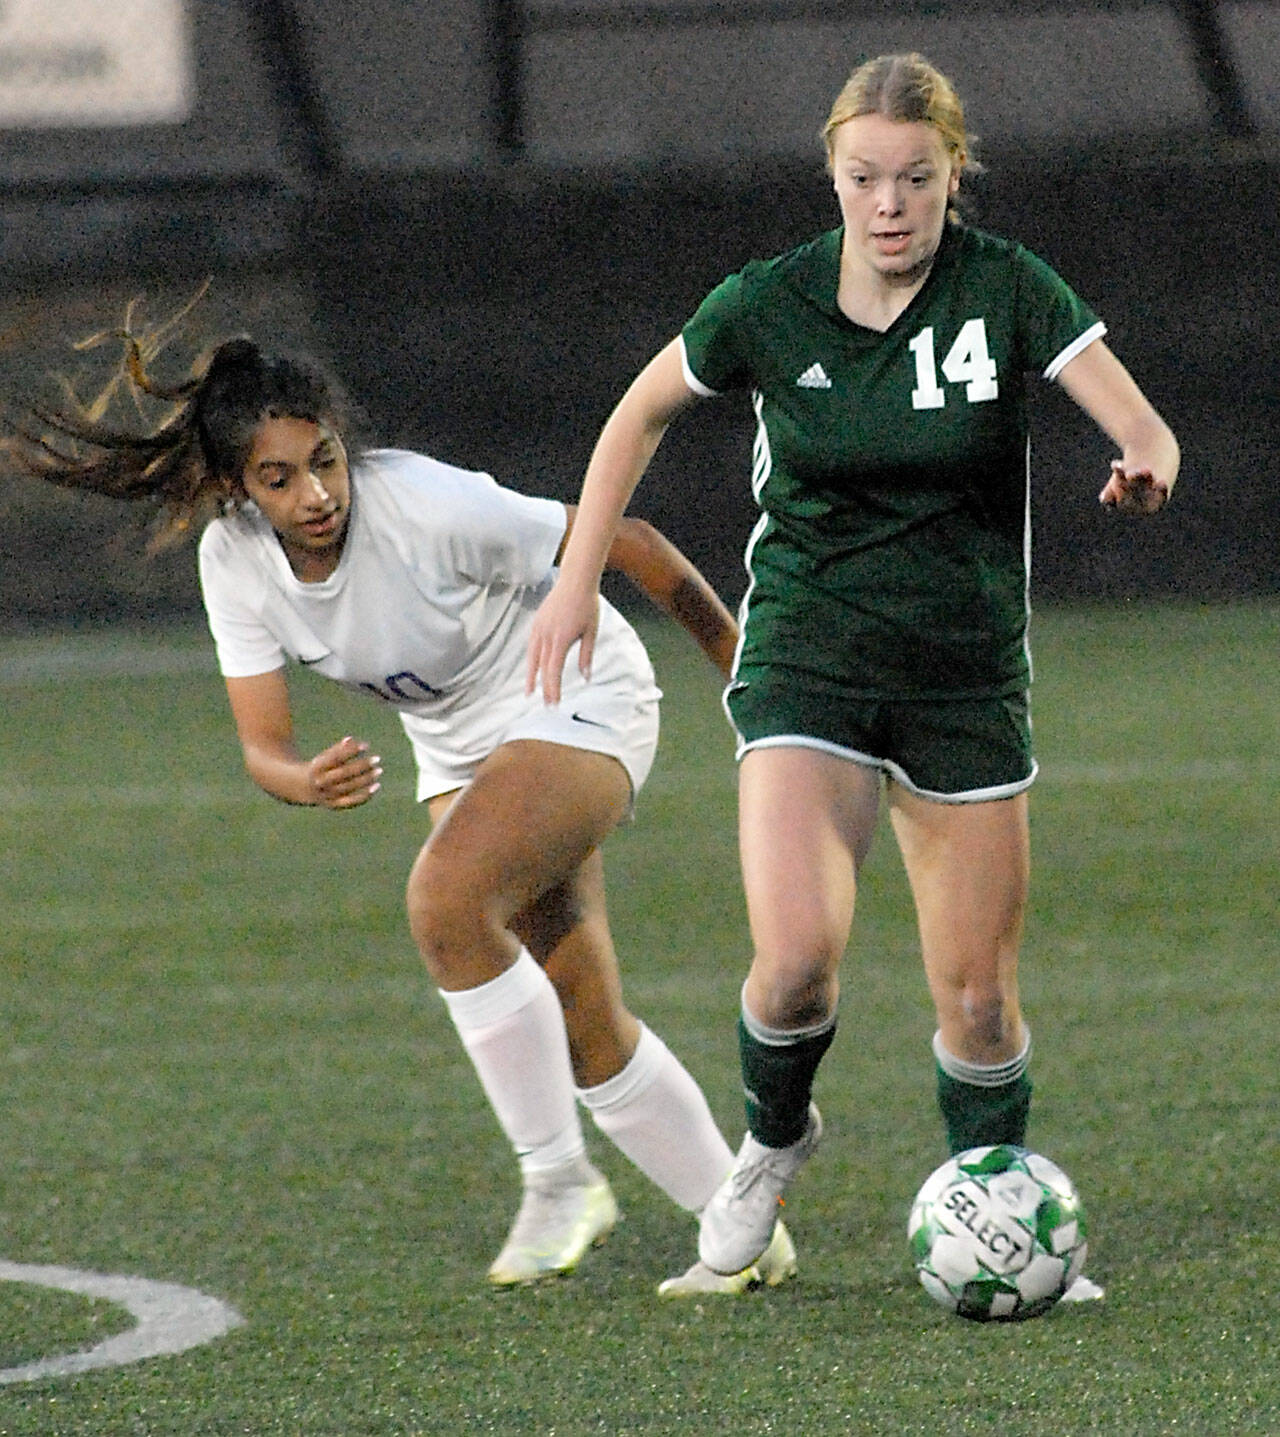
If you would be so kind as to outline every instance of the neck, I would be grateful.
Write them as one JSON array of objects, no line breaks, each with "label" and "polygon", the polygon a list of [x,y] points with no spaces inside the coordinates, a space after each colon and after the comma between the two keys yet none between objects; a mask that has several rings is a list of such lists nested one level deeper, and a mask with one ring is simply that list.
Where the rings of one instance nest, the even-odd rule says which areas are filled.
[{"label": "neck", "polygon": [[841,256],[837,296],[838,307],[850,319],[860,325],[880,331],[887,330],[908,306],[924,284],[932,268],[934,256],[907,272],[886,274],[875,270],[858,257],[850,254],[847,242]]},{"label": "neck", "polygon": [[920,292],[933,268],[946,233],[931,252],[910,270],[879,270],[852,246],[847,227],[840,251],[840,276],[836,299],[841,313],[858,325],[884,332]]},{"label": "neck", "polygon": [[303,583],[320,583],[329,578],[335,571],[340,560],[342,549],[341,543],[321,550],[301,549],[282,543],[282,547],[291,569],[297,579]]}]

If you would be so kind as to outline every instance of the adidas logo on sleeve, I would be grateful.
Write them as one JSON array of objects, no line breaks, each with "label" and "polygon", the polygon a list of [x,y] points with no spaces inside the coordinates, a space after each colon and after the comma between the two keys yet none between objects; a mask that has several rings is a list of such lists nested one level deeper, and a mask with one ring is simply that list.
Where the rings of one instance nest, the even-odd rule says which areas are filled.
[{"label": "adidas logo on sleeve", "polygon": [[796,380],[797,387],[816,389],[832,389],[832,382],[819,362],[814,362]]}]

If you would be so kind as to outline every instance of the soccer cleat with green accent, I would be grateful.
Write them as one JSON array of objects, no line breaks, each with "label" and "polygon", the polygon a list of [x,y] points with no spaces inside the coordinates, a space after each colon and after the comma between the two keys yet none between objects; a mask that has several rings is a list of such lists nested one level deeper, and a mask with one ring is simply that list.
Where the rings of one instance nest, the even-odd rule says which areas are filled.
[{"label": "soccer cleat with green accent", "polygon": [[706,1295],[721,1295],[736,1296],[763,1286],[777,1286],[796,1275],[797,1261],[794,1245],[783,1223],[778,1221],[769,1245],[756,1262],[739,1273],[727,1275],[715,1272],[699,1259],[683,1274],[666,1280],[658,1287],[658,1295],[663,1298],[696,1297]]},{"label": "soccer cleat with green accent", "polygon": [[501,1287],[528,1284],[571,1272],[589,1248],[604,1242],[618,1219],[617,1206],[607,1180],[593,1170],[594,1176],[588,1183],[540,1182],[537,1174],[527,1181],[521,1207],[503,1248],[488,1270],[488,1282]]},{"label": "soccer cleat with green accent", "polygon": [[804,1136],[786,1148],[769,1148],[747,1133],[731,1171],[702,1212],[699,1236],[699,1259],[715,1273],[734,1275],[756,1263],[771,1241],[783,1202],[783,1191],[818,1146],[822,1133],[822,1121],[817,1106],[810,1102],[808,1124]]}]

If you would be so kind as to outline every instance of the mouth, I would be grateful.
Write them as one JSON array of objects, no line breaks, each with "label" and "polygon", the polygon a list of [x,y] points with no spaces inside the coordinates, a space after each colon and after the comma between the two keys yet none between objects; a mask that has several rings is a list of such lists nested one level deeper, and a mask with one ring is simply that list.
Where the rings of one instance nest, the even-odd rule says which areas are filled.
[{"label": "mouth", "polygon": [[338,509],[334,509],[327,514],[318,518],[302,521],[299,527],[312,538],[324,538],[331,537],[337,529],[341,519],[342,511]]},{"label": "mouth", "polygon": [[911,231],[887,231],[885,232],[873,232],[871,236],[873,242],[883,255],[898,255],[905,251],[911,240]]}]

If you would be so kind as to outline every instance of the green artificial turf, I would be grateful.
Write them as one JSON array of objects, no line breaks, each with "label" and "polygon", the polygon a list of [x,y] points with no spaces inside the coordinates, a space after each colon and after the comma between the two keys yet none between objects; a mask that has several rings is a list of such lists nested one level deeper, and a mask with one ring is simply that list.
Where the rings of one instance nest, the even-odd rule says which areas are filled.
[{"label": "green artificial turf", "polygon": [[[44,636],[0,641],[0,1071],[3,1075],[0,1258],[184,1284],[234,1305],[246,1324],[206,1345],[114,1368],[0,1386],[0,1434],[291,1434],[531,1433],[1208,1434],[1280,1431],[1277,1026],[1280,611],[1273,605],[1185,605],[1047,610],[1035,618],[1035,727],[1043,775],[1033,791],[1034,886],[1023,956],[1023,995],[1036,1046],[1032,1142],[1071,1172],[1089,1209],[1092,1275],[1107,1286],[1106,1301],[1011,1327],[965,1324],[932,1305],[910,1271],[904,1224],[913,1191],[944,1155],[932,1094],[931,1026],[904,880],[886,825],[869,860],[843,983],[840,1033],[817,1082],[829,1134],[787,1206],[802,1273],[789,1288],[740,1300],[660,1305],[655,1284],[693,1259],[694,1226],[592,1134],[592,1154],[614,1182],[625,1220],[574,1277],[537,1290],[493,1294],[482,1280],[518,1200],[515,1167],[405,933],[402,883],[426,825],[411,798],[411,759],[393,716],[310,681],[297,685],[300,733],[316,749],[350,731],[371,738],[385,759],[384,793],[345,816],[275,805],[243,778],[220,683],[201,634]],[[735,1147],[742,1127],[733,1024],[749,951],[736,865],[732,747],[714,676],[682,634],[643,621],[665,693],[663,749],[634,821],[607,845],[612,910],[629,1001],[692,1068]],[[130,1324],[122,1309],[16,1283],[0,1283],[0,1367],[89,1346]]]}]

